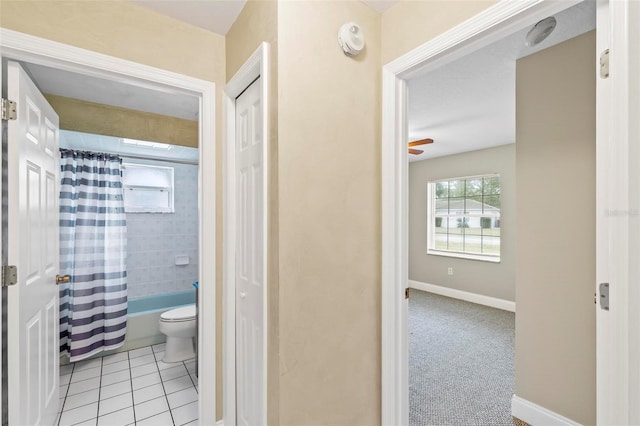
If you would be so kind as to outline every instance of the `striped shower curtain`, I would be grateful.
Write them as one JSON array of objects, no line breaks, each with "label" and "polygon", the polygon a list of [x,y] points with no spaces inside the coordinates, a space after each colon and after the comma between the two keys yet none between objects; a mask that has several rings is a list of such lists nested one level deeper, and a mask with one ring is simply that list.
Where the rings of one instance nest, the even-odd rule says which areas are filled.
[{"label": "striped shower curtain", "polygon": [[71,362],[78,361],[104,350],[114,349],[124,345],[127,315],[126,251],[126,221],[124,209],[121,160],[118,156],[113,155],[61,149],[60,226],[60,275],[70,274],[71,279],[68,284],[60,284],[60,351],[70,357]]}]

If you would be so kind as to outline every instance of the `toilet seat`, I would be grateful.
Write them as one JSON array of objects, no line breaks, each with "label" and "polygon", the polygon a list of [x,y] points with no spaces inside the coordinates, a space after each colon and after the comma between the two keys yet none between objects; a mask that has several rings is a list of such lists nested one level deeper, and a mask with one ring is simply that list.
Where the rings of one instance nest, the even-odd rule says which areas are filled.
[{"label": "toilet seat", "polygon": [[194,304],[170,310],[162,313],[160,317],[160,321],[165,322],[179,322],[190,321],[195,320],[196,316],[196,308]]}]

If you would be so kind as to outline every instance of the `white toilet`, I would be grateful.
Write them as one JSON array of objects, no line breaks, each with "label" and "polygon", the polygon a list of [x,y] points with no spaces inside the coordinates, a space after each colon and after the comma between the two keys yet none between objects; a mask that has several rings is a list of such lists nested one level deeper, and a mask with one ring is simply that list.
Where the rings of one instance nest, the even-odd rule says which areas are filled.
[{"label": "white toilet", "polygon": [[159,328],[161,332],[167,336],[165,352],[162,361],[169,363],[177,362],[187,360],[195,357],[194,342],[194,338],[196,334],[196,308],[194,304],[167,311],[161,314],[159,322]]}]

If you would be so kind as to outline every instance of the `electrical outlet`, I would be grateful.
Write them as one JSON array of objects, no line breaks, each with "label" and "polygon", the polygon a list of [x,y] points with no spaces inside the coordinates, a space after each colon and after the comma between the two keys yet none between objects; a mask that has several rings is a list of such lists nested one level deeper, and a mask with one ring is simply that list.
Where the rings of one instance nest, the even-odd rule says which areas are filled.
[{"label": "electrical outlet", "polygon": [[448,275],[451,275],[449,276],[453,275],[453,269],[452,267],[448,267]]}]

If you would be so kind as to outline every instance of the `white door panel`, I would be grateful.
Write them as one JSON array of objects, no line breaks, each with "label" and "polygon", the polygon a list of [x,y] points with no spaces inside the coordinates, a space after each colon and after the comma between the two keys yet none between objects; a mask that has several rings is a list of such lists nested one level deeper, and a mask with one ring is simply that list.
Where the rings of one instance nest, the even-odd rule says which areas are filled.
[{"label": "white door panel", "polygon": [[263,393],[264,383],[263,346],[263,304],[264,284],[263,261],[264,256],[263,195],[263,147],[261,131],[261,81],[259,78],[236,99],[236,153],[237,215],[236,278],[236,369],[237,425],[259,425],[264,423]]},{"label": "white door panel", "polygon": [[8,121],[8,263],[18,267],[18,283],[8,288],[8,349],[9,425],[53,425],[59,408],[59,308],[58,287],[54,284],[59,263],[58,220],[59,163],[58,156],[58,117],[42,95],[17,63],[9,62],[7,69],[8,97],[18,103],[17,120]]}]

